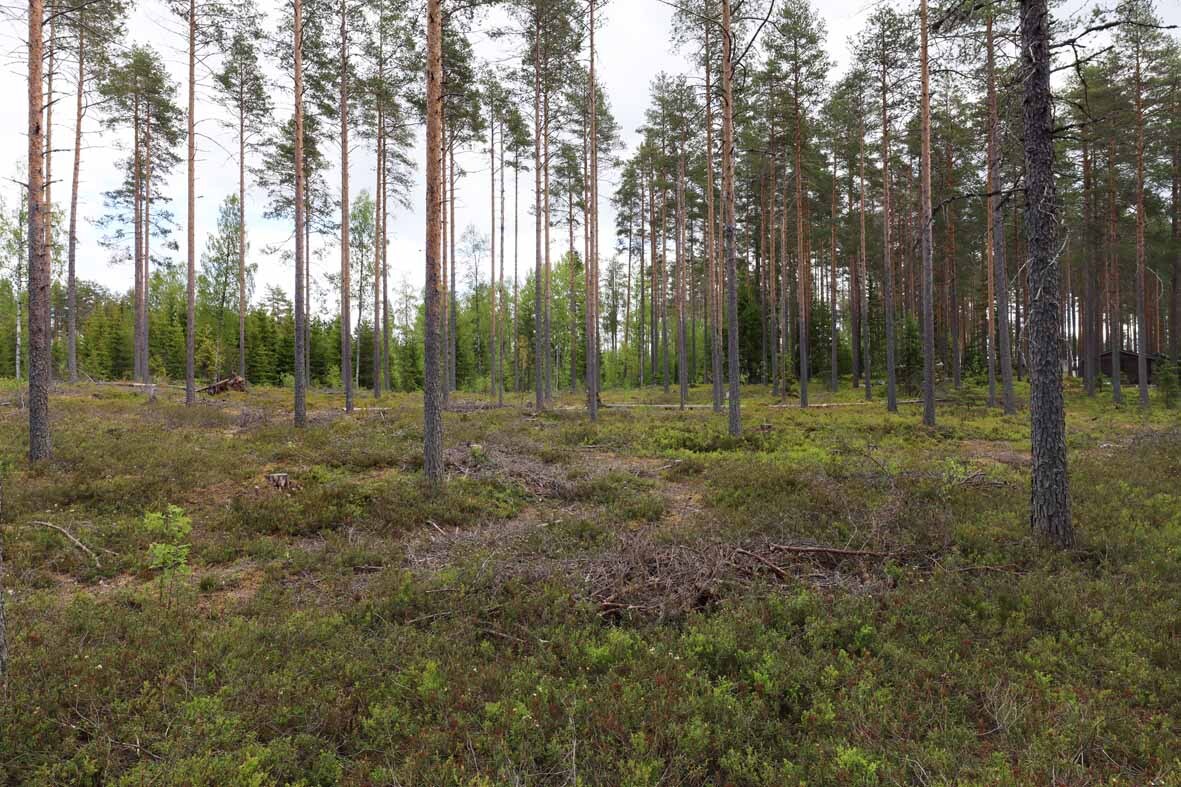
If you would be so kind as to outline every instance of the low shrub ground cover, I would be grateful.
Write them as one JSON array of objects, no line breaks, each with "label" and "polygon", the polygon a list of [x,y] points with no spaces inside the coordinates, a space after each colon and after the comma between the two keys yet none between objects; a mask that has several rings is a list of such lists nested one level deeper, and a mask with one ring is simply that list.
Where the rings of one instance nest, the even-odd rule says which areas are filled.
[{"label": "low shrub ground cover", "polygon": [[[334,396],[314,394],[307,430],[290,428],[286,391],[261,388],[192,407],[81,385],[54,397],[55,459],[31,470],[23,463],[23,414],[11,408],[0,415],[0,448],[5,462],[3,539],[12,664],[0,715],[0,781],[12,784],[349,785],[583,785],[1181,784],[1181,426],[1174,411],[1119,408],[1069,392],[1071,483],[1079,547],[1059,554],[1033,543],[1027,531],[1028,414],[1006,418],[967,395],[941,406],[939,427],[922,429],[916,407],[888,416],[880,403],[799,410],[749,388],[740,439],[708,410],[605,409],[598,424],[589,424],[573,396],[539,416],[520,409],[467,409],[446,414],[449,481],[438,498],[422,486],[420,399],[395,394],[377,410],[344,417]],[[663,402],[660,392],[611,391],[606,402]],[[287,472],[291,486],[274,489],[265,476]]]}]

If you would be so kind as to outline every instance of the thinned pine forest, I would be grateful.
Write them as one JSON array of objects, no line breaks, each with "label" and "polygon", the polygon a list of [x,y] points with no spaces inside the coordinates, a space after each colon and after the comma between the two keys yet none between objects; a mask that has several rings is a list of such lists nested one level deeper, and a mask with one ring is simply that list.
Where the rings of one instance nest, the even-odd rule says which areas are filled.
[{"label": "thinned pine forest", "polygon": [[0,186],[0,785],[55,785],[1125,785],[1181,785],[1181,11],[1168,0],[907,0],[903,3],[797,0],[239,0],[30,0],[0,6],[8,59],[0,133],[26,146]]}]

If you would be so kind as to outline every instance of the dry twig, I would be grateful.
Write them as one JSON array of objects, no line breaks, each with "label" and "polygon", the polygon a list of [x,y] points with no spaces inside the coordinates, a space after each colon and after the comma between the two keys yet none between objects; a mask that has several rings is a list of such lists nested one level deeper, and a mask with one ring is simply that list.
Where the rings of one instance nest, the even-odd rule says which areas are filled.
[{"label": "dry twig", "polygon": [[43,521],[32,521],[30,524],[44,527],[52,529],[62,534],[77,547],[88,555],[94,562],[97,568],[101,568],[101,562],[96,553],[89,547],[64,528],[49,522]]},{"label": "dry twig", "polygon": [[818,546],[798,546],[774,544],[769,544],[770,549],[798,554],[824,554],[849,557],[864,557],[887,558],[898,556],[896,552],[883,552],[864,550],[857,550]]}]

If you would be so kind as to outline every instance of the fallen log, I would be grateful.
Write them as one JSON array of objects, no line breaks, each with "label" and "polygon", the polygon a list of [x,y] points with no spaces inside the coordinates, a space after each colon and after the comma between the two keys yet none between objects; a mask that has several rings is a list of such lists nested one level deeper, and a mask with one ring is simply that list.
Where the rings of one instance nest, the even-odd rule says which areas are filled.
[{"label": "fallen log", "polygon": [[238,375],[237,375],[217,381],[202,388],[197,389],[197,393],[202,393],[210,395],[218,395],[231,390],[241,392],[246,392],[246,381]]}]

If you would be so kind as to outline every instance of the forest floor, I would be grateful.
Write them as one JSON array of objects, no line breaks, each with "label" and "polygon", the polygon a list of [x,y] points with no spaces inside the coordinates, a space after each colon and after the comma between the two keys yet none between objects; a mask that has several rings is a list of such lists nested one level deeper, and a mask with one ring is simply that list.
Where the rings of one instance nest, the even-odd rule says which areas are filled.
[{"label": "forest floor", "polygon": [[[780,407],[763,387],[743,391],[744,436],[735,440],[709,408],[610,407],[590,424],[576,395],[565,394],[543,415],[458,393],[446,418],[447,485],[439,496],[427,496],[421,477],[421,396],[357,397],[363,410],[346,417],[340,397],[313,393],[307,430],[291,428],[289,390],[255,389],[185,406],[169,388],[155,401],[120,386],[65,386],[52,397],[55,459],[31,469],[24,463],[25,413],[0,407],[5,574],[11,665],[0,713],[0,784],[335,785],[568,785],[1181,784],[1181,414],[1157,406],[1148,413],[1068,391],[1068,442],[1077,548],[1060,554],[1034,543],[1028,531],[1029,413],[1008,417],[984,407],[980,389],[947,396],[934,429],[923,428],[915,404],[892,416],[851,389],[830,395],[813,384],[813,402],[842,407]],[[606,404],[674,404],[675,393],[606,391]],[[287,473],[288,489],[268,484],[269,473]],[[710,389],[698,386],[692,401],[707,405]]]}]

